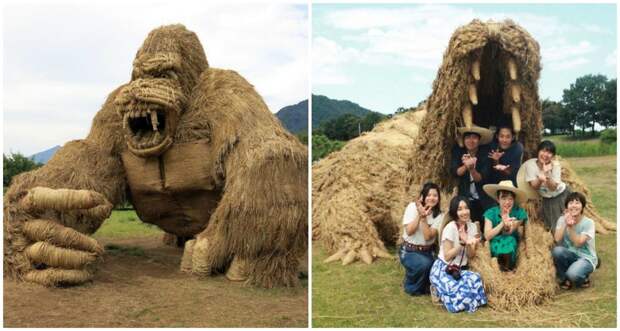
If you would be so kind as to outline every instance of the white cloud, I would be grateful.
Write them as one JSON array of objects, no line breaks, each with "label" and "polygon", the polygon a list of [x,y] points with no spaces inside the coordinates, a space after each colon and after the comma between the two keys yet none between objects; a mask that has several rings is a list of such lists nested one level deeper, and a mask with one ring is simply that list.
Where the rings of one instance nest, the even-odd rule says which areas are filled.
[{"label": "white cloud", "polygon": [[313,84],[320,85],[340,85],[350,83],[343,70],[345,64],[354,61],[359,57],[359,53],[356,49],[342,47],[337,42],[323,37],[314,37],[312,44],[312,78]]},{"label": "white cloud", "polygon": [[[58,110],[59,118],[69,114],[88,114],[73,118],[71,124],[87,130],[94,114],[112,89],[129,79],[133,57],[150,30],[164,24],[181,23],[197,34],[203,44],[210,66],[235,70],[247,79],[263,97],[272,112],[308,97],[308,23],[306,5],[245,3],[241,4],[214,4],[199,2],[173,3],[169,1],[133,3],[117,2],[115,3],[14,4],[3,7],[4,71],[4,100],[5,128],[14,127],[18,121],[24,125],[29,122],[29,117],[49,117],[48,129],[39,133],[53,141],[59,132],[51,127],[65,127],[63,131],[81,135],[69,137],[75,139],[84,137],[81,130],[66,130],[65,124],[52,118]],[[39,151],[54,145],[40,140],[16,138],[17,130],[5,130],[5,147],[29,153]]]},{"label": "white cloud", "polygon": [[606,57],[605,62],[606,65],[615,67],[617,62],[617,49],[614,49],[612,53],[611,53]]},{"label": "white cloud", "polygon": [[[578,26],[561,22],[558,18],[551,15],[541,15],[519,12],[512,13],[500,12],[488,14],[480,13],[470,9],[448,5],[421,5],[409,8],[382,8],[364,7],[339,10],[335,9],[325,15],[323,23],[333,29],[338,29],[342,42],[329,45],[330,50],[354,52],[358,55],[345,61],[330,63],[325,61],[317,66],[314,62],[318,57],[313,56],[313,84],[344,83],[350,81],[340,66],[354,62],[360,64],[381,66],[398,64],[426,70],[436,70],[441,63],[443,55],[451,36],[458,27],[468,23],[475,18],[485,21],[490,19],[500,21],[509,18],[526,29],[540,44],[543,64],[552,70],[562,70],[590,62],[588,58],[597,48],[588,41],[568,41],[564,36],[585,28],[594,33],[607,33],[597,25]],[[319,43],[318,47],[313,45],[313,54],[317,48],[322,51],[326,46]],[[332,75],[331,79],[326,79],[328,75]]]}]

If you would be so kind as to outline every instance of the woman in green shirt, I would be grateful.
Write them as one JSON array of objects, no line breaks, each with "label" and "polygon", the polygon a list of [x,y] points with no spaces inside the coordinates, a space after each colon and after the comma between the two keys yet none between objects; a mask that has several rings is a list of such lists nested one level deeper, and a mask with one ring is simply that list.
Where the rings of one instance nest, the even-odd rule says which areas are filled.
[{"label": "woman in green shirt", "polygon": [[506,271],[513,270],[516,264],[519,239],[519,227],[527,221],[527,214],[524,209],[516,205],[515,202],[520,204],[526,202],[527,198],[525,192],[515,187],[509,179],[496,184],[488,184],[483,187],[484,191],[491,197],[497,200],[499,205],[488,209],[484,212],[485,225],[484,232],[485,238],[490,244],[491,257],[496,257],[502,271]]}]

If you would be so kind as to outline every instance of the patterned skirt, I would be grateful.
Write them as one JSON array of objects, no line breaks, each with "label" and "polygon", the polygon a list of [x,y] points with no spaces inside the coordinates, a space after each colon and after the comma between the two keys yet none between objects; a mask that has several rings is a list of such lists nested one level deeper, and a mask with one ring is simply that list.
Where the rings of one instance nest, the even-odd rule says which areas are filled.
[{"label": "patterned skirt", "polygon": [[484,292],[482,280],[479,274],[468,270],[461,270],[461,278],[457,281],[450,275],[445,272],[447,265],[443,260],[437,259],[432,266],[430,274],[430,282],[435,289],[437,295],[448,311],[453,313],[462,311],[475,312],[479,306],[487,304],[487,298]]}]

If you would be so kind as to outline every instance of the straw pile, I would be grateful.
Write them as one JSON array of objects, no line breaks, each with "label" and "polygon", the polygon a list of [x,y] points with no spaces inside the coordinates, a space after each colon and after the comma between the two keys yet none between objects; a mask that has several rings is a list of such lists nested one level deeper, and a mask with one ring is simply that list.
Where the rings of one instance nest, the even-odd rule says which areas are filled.
[{"label": "straw pile", "polygon": [[399,223],[394,221],[400,218],[405,207],[405,178],[407,162],[412,152],[412,142],[418,134],[417,128],[426,114],[425,109],[398,115],[392,119],[381,123],[372,131],[352,140],[340,151],[333,153],[313,166],[313,239],[319,239],[333,253],[340,252],[346,264],[358,259],[368,263],[368,253],[374,258],[378,256],[387,255],[384,244],[394,244],[398,238]]},{"label": "straw pile", "polygon": [[[181,268],[202,276],[225,271],[234,259],[242,260],[247,267],[234,270],[251,284],[266,287],[296,285],[300,258],[307,249],[307,150],[295,137],[284,129],[252,86],[234,71],[210,68],[198,37],[181,25],[169,25],[152,30],[136,54],[130,81],[113,91],[95,117],[87,139],[69,142],[43,167],[15,178],[5,197],[4,231],[5,275],[49,285],[78,283],[90,279],[92,265],[101,252],[96,242],[81,235],[93,233],[109,215],[110,207],[128,198],[143,221],[155,224],[174,236],[189,240]],[[184,213],[183,217],[164,217],[175,213]],[[42,262],[44,270],[35,270],[37,262]],[[125,197],[127,187],[132,194]]]}]

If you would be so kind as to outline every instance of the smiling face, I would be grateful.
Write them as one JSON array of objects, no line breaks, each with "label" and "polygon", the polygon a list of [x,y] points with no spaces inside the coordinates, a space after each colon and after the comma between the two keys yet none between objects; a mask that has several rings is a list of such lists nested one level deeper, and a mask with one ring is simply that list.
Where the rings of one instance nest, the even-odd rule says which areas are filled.
[{"label": "smiling face", "polygon": [[439,200],[439,194],[437,190],[433,188],[429,190],[428,193],[424,199],[424,205],[426,206],[435,207],[437,204]]},{"label": "smiling face", "polygon": [[512,192],[506,191],[499,191],[498,193],[499,197],[498,201],[501,209],[504,210],[511,210],[514,205],[514,196]]},{"label": "smiling face", "polygon": [[468,151],[472,151],[477,150],[480,141],[480,137],[478,134],[474,133],[465,133],[463,138],[463,142],[465,147]]},{"label": "smiling face", "polygon": [[498,138],[499,146],[501,149],[506,150],[511,146],[513,139],[513,135],[511,130],[507,128],[501,128],[498,133],[497,138]]},{"label": "smiling face", "polygon": [[470,211],[467,205],[464,201],[460,201],[459,206],[458,204],[457,212],[458,220],[462,222],[465,222],[470,220]]},{"label": "smiling face", "polygon": [[122,119],[123,129],[128,148],[133,154],[143,157],[157,156],[163,153],[173,144],[177,125],[181,117],[187,110],[189,96],[199,76],[208,66],[204,52],[195,34],[178,25],[160,27],[151,32],[138,52],[134,61],[131,82],[122,88],[116,98],[115,102],[118,113]]},{"label": "smiling face", "polygon": [[548,164],[552,159],[554,155],[553,153],[548,150],[544,149],[541,149],[538,153],[537,157],[540,162],[544,164]]},{"label": "smiling face", "polygon": [[578,199],[574,199],[574,200],[569,201],[566,208],[571,215],[578,218],[583,212],[583,207],[582,203]]}]

